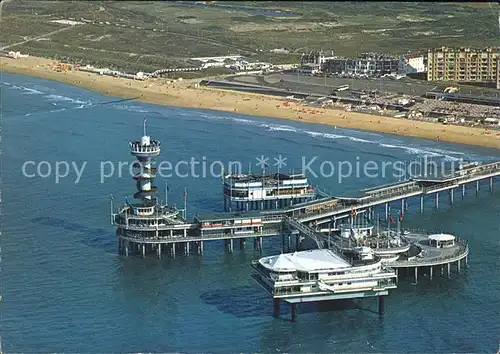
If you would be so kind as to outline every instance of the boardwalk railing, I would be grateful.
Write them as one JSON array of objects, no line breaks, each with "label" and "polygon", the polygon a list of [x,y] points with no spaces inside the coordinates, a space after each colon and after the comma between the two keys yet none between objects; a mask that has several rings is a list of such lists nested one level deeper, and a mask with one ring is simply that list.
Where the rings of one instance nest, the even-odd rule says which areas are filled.
[{"label": "boardwalk railing", "polygon": [[140,234],[128,233],[126,235],[122,235],[119,237],[133,241],[139,241],[149,243],[174,243],[181,242],[202,241],[206,240],[229,239],[246,238],[259,237],[272,236],[280,234],[282,228],[265,228],[261,232],[257,232],[241,234],[220,233],[203,235],[195,236],[190,235],[186,236],[177,236],[169,237],[171,236],[155,237],[144,237]]},{"label": "boardwalk railing", "polygon": [[323,210],[309,212],[300,214],[299,220],[305,222],[317,220],[344,213],[349,213],[353,208],[368,207],[399,199],[400,198],[406,198],[414,196],[428,194],[443,189],[451,189],[459,187],[461,184],[466,183],[472,180],[487,177],[493,175],[500,175],[500,162],[482,166],[476,167],[473,172],[469,171],[464,175],[458,176],[450,181],[439,183],[436,186],[424,187],[415,182],[413,184],[377,191],[371,191],[367,198],[359,200],[356,204],[351,206],[345,205],[340,205]]},{"label": "boardwalk railing", "polygon": [[[317,245],[319,249],[322,249],[324,245],[324,240],[322,240],[323,235],[312,228],[300,222],[296,219],[293,219],[287,216],[283,216],[283,221],[291,227],[297,230],[304,235],[312,239]],[[351,263],[351,260],[346,257],[343,253],[341,249],[335,245],[331,245],[336,254],[346,262]]]}]

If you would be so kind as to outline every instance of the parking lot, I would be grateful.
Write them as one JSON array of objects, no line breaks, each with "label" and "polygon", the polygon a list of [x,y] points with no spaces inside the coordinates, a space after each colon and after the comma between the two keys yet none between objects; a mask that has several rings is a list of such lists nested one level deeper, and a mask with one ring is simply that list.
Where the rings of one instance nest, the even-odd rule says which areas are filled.
[{"label": "parking lot", "polygon": [[[427,92],[433,90],[437,90],[441,91],[448,86],[457,86],[451,84],[443,83],[437,84],[405,78],[399,80],[389,79],[372,79],[350,78],[328,77],[311,76],[307,74],[287,73],[282,74],[274,74],[258,77],[254,77],[252,81],[257,82],[262,85],[283,88],[291,91],[304,92],[315,94],[330,94],[333,88],[344,85],[349,85],[349,88],[355,90],[377,90],[381,92],[386,92],[397,93],[402,95],[421,96]],[[484,88],[469,86],[460,86],[462,94],[466,94],[492,96],[498,95],[498,90],[491,88]],[[233,80],[240,82],[248,82],[248,77],[234,77]]]}]

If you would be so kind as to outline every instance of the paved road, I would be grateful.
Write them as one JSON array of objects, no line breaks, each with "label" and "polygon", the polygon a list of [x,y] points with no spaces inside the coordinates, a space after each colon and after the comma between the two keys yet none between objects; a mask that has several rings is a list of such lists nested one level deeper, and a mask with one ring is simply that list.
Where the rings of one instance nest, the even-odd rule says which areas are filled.
[{"label": "paved road", "polygon": [[42,35],[36,37],[30,38],[21,42],[19,42],[7,45],[7,46],[0,47],[0,50],[3,50],[16,46],[42,38],[44,38],[55,34],[61,32],[66,31],[68,30],[76,27],[76,24],[75,26],[71,26],[59,29]]}]

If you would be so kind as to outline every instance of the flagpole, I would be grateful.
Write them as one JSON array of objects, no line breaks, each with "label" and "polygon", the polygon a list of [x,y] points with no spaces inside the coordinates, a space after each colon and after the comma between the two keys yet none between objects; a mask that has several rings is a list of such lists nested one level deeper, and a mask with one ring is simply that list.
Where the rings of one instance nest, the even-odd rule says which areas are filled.
[{"label": "flagpole", "polygon": [[280,180],[280,167],[278,163],[277,168],[277,179],[278,183],[277,188],[277,192],[278,198],[277,196],[278,202],[279,205],[280,189],[280,184],[279,186]]},{"label": "flagpole", "polygon": [[398,236],[400,234],[400,230],[401,226],[400,223],[400,219],[401,211],[398,216],[397,231]]},{"label": "flagpole", "polygon": [[184,195],[184,218],[186,221],[187,215],[187,189],[185,186]]},{"label": "flagpole", "polygon": [[377,214],[377,242],[376,246],[377,246],[376,248],[380,247],[379,246],[380,229],[380,214]]},{"label": "flagpole", "polygon": [[328,249],[330,249],[330,244],[331,228],[331,221],[329,222],[329,226],[328,241]]},{"label": "flagpole", "polygon": [[111,225],[114,225],[114,216],[113,218],[114,210],[114,196],[111,194],[110,208],[111,212],[110,219],[111,217]]},{"label": "flagpole", "polygon": [[[246,207],[248,212],[248,203],[252,203],[250,201],[250,184],[251,166],[251,162],[249,162],[248,178],[247,181],[247,203]],[[253,198],[252,199],[253,201]]]},{"label": "flagpole", "polygon": [[165,205],[168,206],[168,182],[165,182]]},{"label": "flagpole", "polygon": [[229,172],[230,188],[229,195],[230,193],[229,208],[229,212],[232,212],[232,190],[233,186],[232,169],[232,165],[233,164],[229,163]]}]

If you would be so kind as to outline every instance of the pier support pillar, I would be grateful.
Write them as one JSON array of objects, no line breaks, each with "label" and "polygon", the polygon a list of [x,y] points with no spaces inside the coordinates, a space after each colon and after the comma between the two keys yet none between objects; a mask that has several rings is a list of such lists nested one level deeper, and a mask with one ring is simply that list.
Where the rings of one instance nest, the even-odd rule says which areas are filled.
[{"label": "pier support pillar", "polygon": [[462,186],[462,201],[465,197],[466,191],[466,187],[465,182]]},{"label": "pier support pillar", "polygon": [[142,244],[142,257],[145,258],[146,249],[145,244]]},{"label": "pier support pillar", "polygon": [[396,284],[398,284],[399,274],[398,275],[399,271],[397,267],[395,270],[396,278]]},{"label": "pier support pillar", "polygon": [[200,241],[200,254],[203,255],[203,247],[204,241]]},{"label": "pier support pillar", "polygon": [[460,266],[461,268],[460,260],[458,260],[457,263],[457,273],[460,274],[460,269],[461,271]]},{"label": "pier support pillar", "polygon": [[125,254],[127,258],[129,254],[129,243],[128,241],[124,241],[126,242],[125,247]]},{"label": "pier support pillar", "polygon": [[239,242],[240,250],[244,250],[245,248],[245,243],[246,239],[244,238],[240,239]]},{"label": "pier support pillar", "polygon": [[449,193],[450,193],[450,205],[453,205],[454,203],[454,189],[452,188]]},{"label": "pier support pillar", "polygon": [[278,317],[280,312],[280,299],[278,298],[274,298],[273,301],[273,315],[274,317]]},{"label": "pier support pillar", "polygon": [[383,316],[385,313],[385,296],[379,296],[378,301],[378,310],[379,316]]},{"label": "pier support pillar", "polygon": [[259,249],[261,253],[263,249],[263,237],[259,237]]},{"label": "pier support pillar", "polygon": [[429,277],[432,282],[433,274],[433,266],[428,267],[430,268],[429,271]]},{"label": "pier support pillar", "polygon": [[282,233],[282,242],[281,253],[285,253],[285,235],[286,234]]},{"label": "pier support pillar", "polygon": [[172,243],[172,247],[171,251],[172,253],[172,255],[175,259],[176,249],[176,243]]},{"label": "pier support pillar", "polygon": [[447,263],[447,268],[448,278],[451,278],[451,263]]},{"label": "pier support pillar", "polygon": [[188,255],[190,251],[190,246],[189,242],[186,242],[185,248],[185,252],[187,256]]},{"label": "pier support pillar", "polygon": [[436,192],[435,197],[435,209],[438,210],[439,208],[439,192]]},{"label": "pier support pillar", "polygon": [[467,269],[468,265],[468,256],[466,256],[465,259],[465,266]]},{"label": "pier support pillar", "polygon": [[489,190],[491,194],[493,191],[493,177],[490,177],[489,182]]},{"label": "pier support pillar", "polygon": [[415,267],[414,271],[415,285],[418,283],[418,267]]},{"label": "pier support pillar", "polygon": [[298,251],[299,251],[299,247],[300,239],[299,237],[301,236],[297,235],[296,236],[296,245],[295,250]]},{"label": "pier support pillar", "polygon": [[424,210],[424,196],[423,194],[420,198],[420,213],[423,214]]},{"label": "pier support pillar", "polygon": [[161,258],[162,244],[159,243],[157,246],[157,255],[160,260]]},{"label": "pier support pillar", "polygon": [[294,303],[292,303],[291,306],[291,322],[295,322],[296,320],[297,315],[296,312],[297,308],[296,310],[297,305]]},{"label": "pier support pillar", "polygon": [[287,252],[290,252],[291,248],[291,234],[288,234],[288,245]]},{"label": "pier support pillar", "polygon": [[478,196],[479,190],[479,181],[476,181],[476,198]]}]

